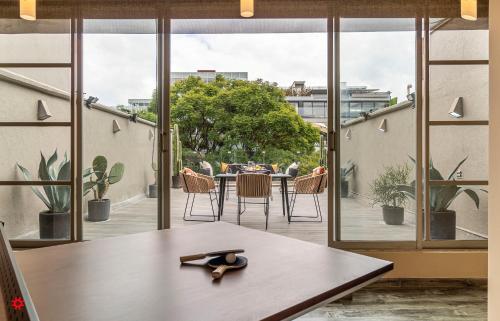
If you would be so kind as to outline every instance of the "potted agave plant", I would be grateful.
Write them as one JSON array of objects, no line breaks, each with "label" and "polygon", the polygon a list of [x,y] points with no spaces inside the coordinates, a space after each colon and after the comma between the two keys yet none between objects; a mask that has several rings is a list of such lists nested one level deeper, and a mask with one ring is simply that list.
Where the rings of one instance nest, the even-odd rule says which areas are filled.
[{"label": "potted agave plant", "polygon": [[[429,191],[430,195],[430,235],[431,239],[440,240],[452,240],[456,238],[456,212],[448,209],[454,201],[460,194],[465,193],[473,201],[477,209],[479,209],[480,201],[477,190],[463,186],[451,185],[432,185]],[[431,159],[429,167],[430,180],[445,180],[440,171],[435,168]],[[408,185],[402,185],[398,188],[412,198],[415,198],[415,180]],[[467,159],[467,157],[460,161],[453,171],[447,176],[447,180],[454,180],[457,171]],[[415,163],[415,159],[409,158]],[[488,191],[480,189],[484,192]]]},{"label": "potted agave plant", "polygon": [[89,177],[89,180],[83,184],[83,188],[84,196],[92,191],[94,195],[94,199],[88,201],[88,220],[95,222],[108,220],[110,212],[110,200],[104,198],[108,190],[110,185],[117,183],[122,179],[124,172],[124,164],[118,162],[113,165],[108,173],[106,172],[108,164],[107,159],[103,156],[98,156],[93,159],[92,167],[85,170],[83,176],[85,178]]},{"label": "potted agave plant", "polygon": [[[48,185],[43,186],[41,190],[37,187],[32,187],[33,192],[46,206],[47,210],[39,213],[39,231],[41,239],[68,239],[70,235],[70,213],[71,195],[69,186]],[[58,164],[56,164],[58,158],[57,149],[47,161],[42,152],[38,172],[38,178],[43,181],[66,181],[70,180],[71,174],[71,165],[65,153],[64,159]],[[18,163],[17,165],[26,180],[33,181],[32,176],[28,170]]]},{"label": "potted agave plant", "polygon": [[410,172],[409,166],[405,164],[401,166],[391,166],[385,167],[385,172],[375,179],[370,186],[372,192],[374,196],[373,201],[373,205],[380,204],[382,208],[384,222],[389,225],[401,225],[404,221],[404,206],[408,199],[408,195],[400,190],[399,185],[407,184]]}]

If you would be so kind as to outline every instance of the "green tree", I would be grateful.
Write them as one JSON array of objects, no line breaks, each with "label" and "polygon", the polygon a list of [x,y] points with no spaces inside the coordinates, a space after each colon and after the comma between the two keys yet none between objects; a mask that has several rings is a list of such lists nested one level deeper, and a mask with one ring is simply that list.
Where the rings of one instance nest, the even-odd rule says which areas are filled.
[{"label": "green tree", "polygon": [[[221,76],[217,76],[214,82],[205,83],[198,77],[191,77],[177,82],[172,86],[171,95],[171,116],[172,122],[178,124],[183,145],[188,148],[198,153],[212,153],[222,149],[229,150],[241,150],[249,160],[267,149],[280,149],[295,153],[309,153],[313,151],[315,145],[319,140],[319,131],[301,118],[286,100],[282,90],[274,84],[260,80],[254,81],[228,80]],[[156,104],[153,94],[152,106]]]}]

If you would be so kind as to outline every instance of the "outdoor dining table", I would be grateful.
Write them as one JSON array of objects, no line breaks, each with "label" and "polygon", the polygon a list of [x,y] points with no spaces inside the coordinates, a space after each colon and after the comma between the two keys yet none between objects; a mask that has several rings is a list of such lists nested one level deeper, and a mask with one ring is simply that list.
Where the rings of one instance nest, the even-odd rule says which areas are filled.
[{"label": "outdoor dining table", "polygon": [[[281,192],[282,204],[283,216],[287,216],[288,221],[290,222],[290,207],[288,195],[288,179],[292,178],[292,176],[287,174],[281,173],[275,174],[270,174],[272,180],[280,181],[281,185]],[[215,178],[219,180],[219,199],[218,220],[220,221],[221,216],[223,215],[225,195],[226,188],[226,184],[228,180],[232,181],[236,180],[237,174],[233,173],[217,174]]]}]

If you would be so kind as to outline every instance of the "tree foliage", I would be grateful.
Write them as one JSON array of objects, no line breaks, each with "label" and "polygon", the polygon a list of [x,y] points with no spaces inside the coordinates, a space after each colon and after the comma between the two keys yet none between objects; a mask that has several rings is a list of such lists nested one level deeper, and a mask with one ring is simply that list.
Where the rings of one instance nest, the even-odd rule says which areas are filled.
[{"label": "tree foliage", "polygon": [[[275,85],[261,80],[254,81],[228,80],[221,76],[217,76],[214,82],[205,83],[198,77],[192,77],[176,82],[171,88],[171,118],[173,123],[178,124],[182,143],[186,147],[197,153],[214,153],[223,150],[241,150],[249,160],[259,155],[266,150],[274,149],[283,150],[297,154],[311,153],[314,149],[314,145],[319,141],[319,130],[303,120],[289,103],[285,99],[283,91]],[[153,96],[152,106],[156,106],[156,102]]]}]

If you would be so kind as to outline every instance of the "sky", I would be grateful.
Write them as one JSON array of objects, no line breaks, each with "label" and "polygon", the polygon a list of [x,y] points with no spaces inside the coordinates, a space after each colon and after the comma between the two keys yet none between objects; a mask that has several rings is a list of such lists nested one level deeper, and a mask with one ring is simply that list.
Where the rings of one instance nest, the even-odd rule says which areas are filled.
[{"label": "sky", "polygon": [[[260,78],[283,87],[290,86],[294,80],[305,80],[307,86],[327,86],[327,33],[282,34],[219,34],[185,35],[173,34],[171,40],[171,61],[172,71],[195,71],[201,69],[214,69],[218,71],[247,71],[251,81]],[[127,105],[128,98],[149,98],[156,85],[156,36],[152,34],[131,35],[115,34],[85,34],[84,39],[84,92],[88,95],[97,96],[101,103],[112,106]],[[401,101],[406,95],[406,84],[414,84],[414,32],[357,32],[343,33],[341,37],[341,81],[345,81],[349,85],[363,85],[385,91],[389,91]]]}]

